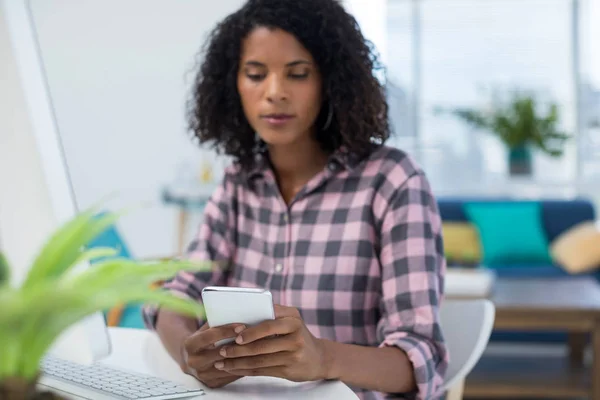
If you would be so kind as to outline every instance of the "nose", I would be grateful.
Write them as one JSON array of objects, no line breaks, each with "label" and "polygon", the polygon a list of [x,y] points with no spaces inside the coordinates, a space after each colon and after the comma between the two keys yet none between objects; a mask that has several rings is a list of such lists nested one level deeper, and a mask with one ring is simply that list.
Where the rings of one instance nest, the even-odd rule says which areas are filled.
[{"label": "nose", "polygon": [[267,81],[266,96],[268,101],[276,103],[276,102],[287,101],[288,97],[283,79],[281,79],[278,75],[274,74],[270,74]]}]

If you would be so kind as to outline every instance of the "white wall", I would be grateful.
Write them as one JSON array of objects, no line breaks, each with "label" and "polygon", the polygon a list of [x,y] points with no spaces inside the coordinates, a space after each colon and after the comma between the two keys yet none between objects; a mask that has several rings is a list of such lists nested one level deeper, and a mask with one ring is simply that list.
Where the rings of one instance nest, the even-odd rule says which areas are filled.
[{"label": "white wall", "polygon": [[380,56],[381,60],[385,65],[388,61],[388,38],[389,34],[388,29],[388,4],[390,0],[344,0],[343,3],[348,11],[356,18],[361,28],[363,35],[374,44]]},{"label": "white wall", "polygon": [[595,85],[600,85],[600,47],[597,42],[600,35],[600,3],[596,0],[590,0],[588,3],[588,10],[589,14],[587,14],[589,30],[586,33],[590,39],[586,50],[591,53],[591,77]]},{"label": "white wall", "polygon": [[17,69],[13,50],[9,38],[5,16],[0,12],[0,192],[0,246],[7,254],[9,260],[13,266],[14,284],[21,281],[37,251],[54,227],[55,221],[47,188],[43,175],[24,96]]},{"label": "white wall", "polygon": [[117,196],[108,205],[114,209],[143,203],[147,206],[123,218],[118,225],[134,255],[140,257],[160,256],[174,253],[177,217],[175,209],[162,205],[159,195],[163,186],[173,181],[184,164],[193,167],[202,160],[215,161],[212,152],[201,151],[191,141],[186,131],[184,108],[193,76],[196,55],[208,32],[220,19],[240,6],[244,0],[224,0],[215,2],[183,0],[31,0],[31,7],[54,112],[78,207],[85,208],[112,194]]}]

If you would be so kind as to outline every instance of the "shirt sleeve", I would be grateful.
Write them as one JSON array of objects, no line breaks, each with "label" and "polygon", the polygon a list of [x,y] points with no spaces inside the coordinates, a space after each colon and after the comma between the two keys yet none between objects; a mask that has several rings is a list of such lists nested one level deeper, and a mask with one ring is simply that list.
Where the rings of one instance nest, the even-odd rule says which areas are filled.
[{"label": "shirt sleeve", "polygon": [[[188,248],[186,258],[191,260],[208,261],[219,261],[219,267],[215,267],[209,271],[193,273],[186,271],[182,271],[162,285],[162,289],[166,290],[177,296],[195,300],[201,303],[201,290],[207,286],[225,286],[233,251],[233,233],[235,218],[233,211],[234,188],[231,173],[226,173],[222,184],[218,186],[205,207],[204,211],[203,220],[194,239]],[[143,308],[142,313],[145,326],[151,330],[155,330],[158,311],[157,306],[149,305]],[[199,321],[200,325],[205,321]]]},{"label": "shirt sleeve", "polygon": [[441,221],[436,202],[431,192],[428,182],[422,172],[415,172],[391,195],[382,223],[381,248],[380,258],[382,266],[382,286],[381,315],[377,330],[378,338],[382,346],[396,346],[405,352],[413,366],[417,389],[414,393],[398,394],[388,394],[389,398],[432,399],[440,395],[439,391],[448,363],[448,356],[440,326],[439,313],[446,263],[443,253],[443,244],[441,230]]}]

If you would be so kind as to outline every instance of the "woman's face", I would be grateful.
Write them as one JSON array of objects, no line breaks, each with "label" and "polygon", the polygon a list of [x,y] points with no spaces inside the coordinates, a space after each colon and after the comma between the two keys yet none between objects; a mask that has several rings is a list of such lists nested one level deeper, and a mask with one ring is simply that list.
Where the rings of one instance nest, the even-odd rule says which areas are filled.
[{"label": "woman's face", "polygon": [[285,146],[312,138],[313,128],[321,108],[321,94],[322,86],[320,73],[312,56],[294,36],[282,30],[260,27],[253,30],[242,43],[237,83],[243,109],[247,120],[264,142],[271,146]]}]

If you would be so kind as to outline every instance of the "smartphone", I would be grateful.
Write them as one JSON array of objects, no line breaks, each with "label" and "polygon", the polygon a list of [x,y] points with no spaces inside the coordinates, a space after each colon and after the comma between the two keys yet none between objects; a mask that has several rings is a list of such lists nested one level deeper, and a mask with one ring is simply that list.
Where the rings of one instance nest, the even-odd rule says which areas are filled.
[{"label": "smartphone", "polygon": [[[249,326],[253,326],[265,321],[275,319],[274,307],[271,292],[265,289],[210,286],[203,289],[201,294],[209,327],[215,327],[235,323],[239,323]],[[234,341],[234,337],[230,339],[225,339],[216,343],[217,347]]]}]

